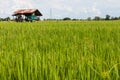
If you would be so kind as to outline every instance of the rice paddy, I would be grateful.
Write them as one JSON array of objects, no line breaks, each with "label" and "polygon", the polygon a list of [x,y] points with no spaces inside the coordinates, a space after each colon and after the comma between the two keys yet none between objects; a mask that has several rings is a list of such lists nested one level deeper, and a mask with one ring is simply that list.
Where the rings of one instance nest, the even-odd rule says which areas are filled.
[{"label": "rice paddy", "polygon": [[120,21],[42,21],[40,22],[27,23],[25,22],[21,23],[11,22],[0,22],[0,80],[120,80]]}]

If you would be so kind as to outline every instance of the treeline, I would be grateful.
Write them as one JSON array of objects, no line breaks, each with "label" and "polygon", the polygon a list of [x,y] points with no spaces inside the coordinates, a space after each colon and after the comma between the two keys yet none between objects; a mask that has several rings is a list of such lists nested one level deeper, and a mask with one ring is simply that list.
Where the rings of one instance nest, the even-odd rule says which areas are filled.
[{"label": "treeline", "polygon": [[99,17],[100,16],[96,16],[93,18],[89,17],[86,19],[71,19],[70,17],[66,17],[62,19],[44,19],[44,21],[53,21],[51,20],[56,21],[64,21],[68,20],[73,21],[78,21],[85,20],[89,21],[96,20],[96,21],[101,20],[120,20],[120,16],[118,17],[113,17],[109,15],[106,15],[105,18]]},{"label": "treeline", "polygon": [[[74,21],[80,21],[84,20],[88,21],[97,20],[95,21],[104,20],[120,20],[120,16],[118,17],[113,17],[107,14],[105,17],[106,18],[98,17],[100,16],[96,16],[93,18],[89,17],[86,19],[71,19],[70,17],[66,17],[62,19],[42,19],[45,21],[67,21],[65,20]],[[9,18],[11,17],[7,17],[5,18],[0,18],[0,21],[14,21],[14,19]],[[41,19],[37,20],[37,21],[41,21],[39,20]]]},{"label": "treeline", "polygon": [[[100,18],[102,17],[96,16],[92,19],[94,20],[120,20],[120,16],[118,17],[113,17],[109,15],[106,15],[105,18]],[[88,18],[87,20],[93,20],[89,18]]]},{"label": "treeline", "polygon": [[0,18],[0,21],[11,21],[10,17],[5,17],[7,18]]}]

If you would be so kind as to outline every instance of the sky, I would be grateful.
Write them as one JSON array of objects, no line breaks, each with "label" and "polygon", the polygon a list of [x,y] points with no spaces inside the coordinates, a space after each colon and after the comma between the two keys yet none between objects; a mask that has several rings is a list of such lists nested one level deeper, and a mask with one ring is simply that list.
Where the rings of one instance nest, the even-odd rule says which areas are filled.
[{"label": "sky", "polygon": [[120,16],[120,0],[0,0],[0,17],[12,17],[13,12],[17,10],[18,9],[39,9],[39,11],[44,15],[40,18],[44,19],[48,18],[52,18],[63,19],[65,17],[69,17],[73,19],[73,18],[82,19],[90,17],[92,17],[92,18],[96,16],[105,17],[106,14],[108,14],[114,17],[116,16]]}]

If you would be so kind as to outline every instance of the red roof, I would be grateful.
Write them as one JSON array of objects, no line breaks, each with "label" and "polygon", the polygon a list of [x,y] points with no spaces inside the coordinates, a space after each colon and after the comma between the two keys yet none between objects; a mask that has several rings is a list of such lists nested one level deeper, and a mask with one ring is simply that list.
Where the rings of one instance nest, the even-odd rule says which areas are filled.
[{"label": "red roof", "polygon": [[43,16],[42,15],[39,11],[38,9],[20,9],[16,11],[15,11],[13,15],[22,14],[31,14],[37,12],[38,17],[39,16]]},{"label": "red roof", "polygon": [[18,10],[14,12],[15,14],[20,13],[32,13],[36,11],[38,9],[22,9]]}]

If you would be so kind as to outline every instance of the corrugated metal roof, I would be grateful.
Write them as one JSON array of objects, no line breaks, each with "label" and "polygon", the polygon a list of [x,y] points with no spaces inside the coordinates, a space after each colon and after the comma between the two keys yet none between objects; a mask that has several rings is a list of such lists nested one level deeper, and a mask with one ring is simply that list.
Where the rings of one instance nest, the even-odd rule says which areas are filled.
[{"label": "corrugated metal roof", "polygon": [[16,14],[29,13],[33,13],[38,9],[21,9],[14,12]]},{"label": "corrugated metal roof", "polygon": [[39,16],[43,16],[42,15],[38,9],[20,9],[16,11],[15,11],[13,15],[14,16],[23,14],[23,15],[35,13],[35,15]]}]

